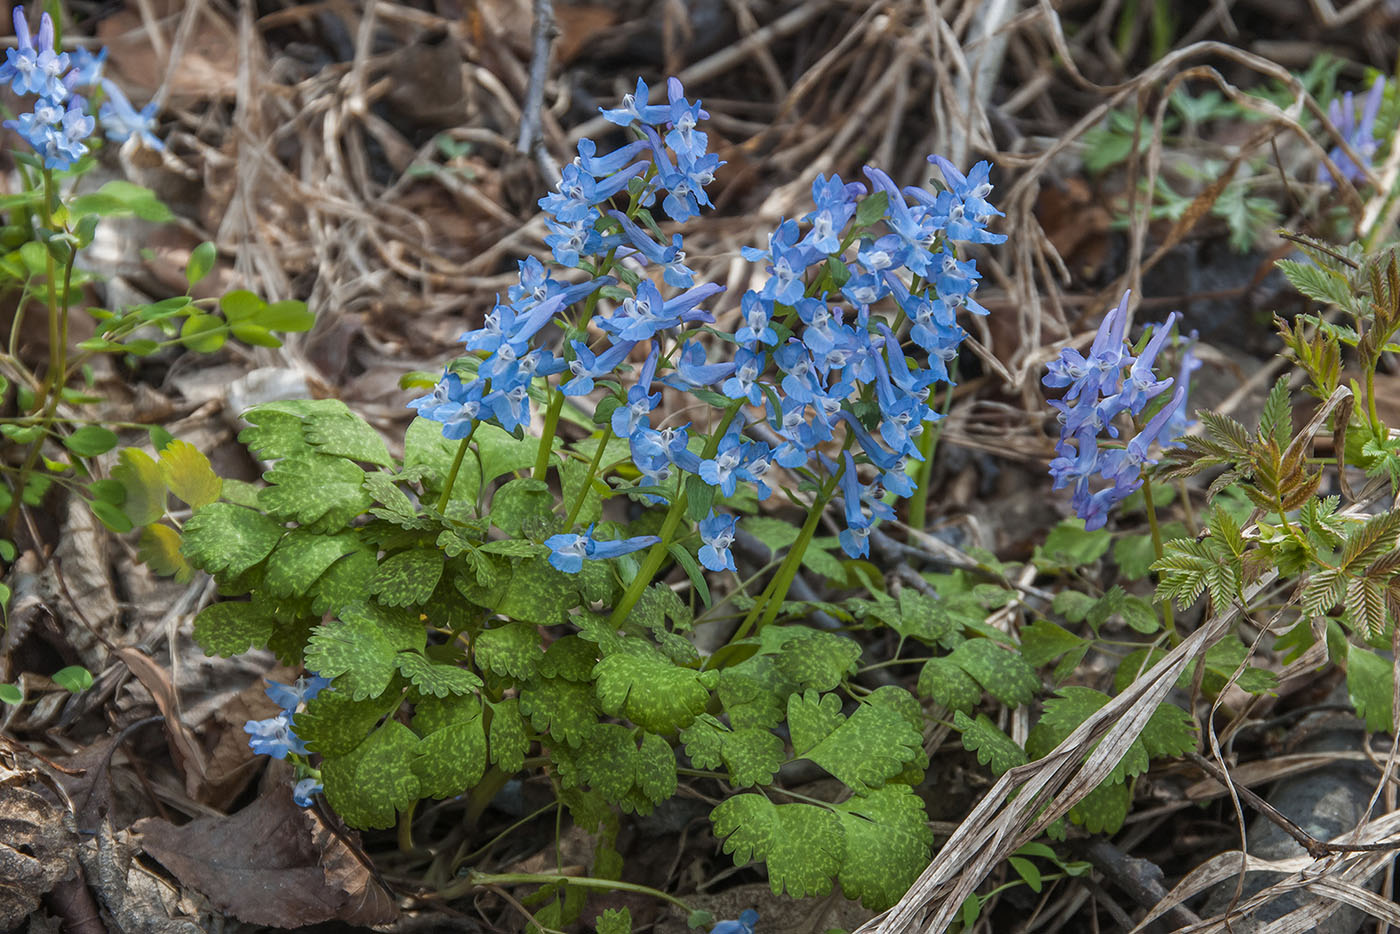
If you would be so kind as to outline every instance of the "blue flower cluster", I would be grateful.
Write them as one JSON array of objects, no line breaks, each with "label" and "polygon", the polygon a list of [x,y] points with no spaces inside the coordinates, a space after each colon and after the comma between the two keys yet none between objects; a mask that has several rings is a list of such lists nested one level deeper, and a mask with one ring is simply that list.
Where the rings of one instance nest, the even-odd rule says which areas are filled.
[{"label": "blue flower cluster", "polygon": [[6,61],[0,65],[0,84],[8,83],[16,95],[37,97],[33,110],[3,124],[19,133],[43,159],[46,169],[68,169],[88,151],[87,142],[97,123],[87,112],[87,100],[75,91],[100,85],[108,98],[99,111],[109,137],[120,143],[135,135],[151,148],[162,149],[164,145],[153,133],[155,102],[137,112],[117,85],[100,76],[107,54],[105,49],[96,55],[82,48],[67,52],[56,50],[54,25],[47,11],[41,14],[38,35],[31,34],[21,5],[14,8],[13,15],[17,47],[6,50]]},{"label": "blue flower cluster", "polygon": [[[1333,147],[1328,154],[1342,176],[1354,183],[1361,183],[1379,148],[1379,142],[1376,137],[1376,122],[1383,102],[1387,84],[1385,76],[1380,74],[1372,85],[1358,119],[1352,92],[1347,92],[1339,99],[1334,97],[1329,106],[1329,118],[1349,145],[1363,161],[1364,168],[1356,165],[1340,146]],[[1334,184],[1334,180],[1325,165],[1320,165],[1316,173],[1318,183]]]},{"label": "blue flower cluster", "polygon": [[[1087,357],[1071,347],[1065,348],[1058,359],[1049,363],[1044,385],[1067,390],[1061,398],[1049,402],[1058,412],[1062,431],[1050,469],[1055,489],[1073,486],[1073,507],[1090,531],[1105,526],[1110,509],[1141,487],[1143,467],[1157,463],[1149,454],[1153,445],[1169,446],[1190,426],[1185,407],[1191,372],[1201,365],[1188,348],[1183,352],[1178,376],[1158,379],[1154,372],[1155,361],[1170,334],[1177,317],[1174,311],[1164,322],[1153,327],[1152,336],[1137,358],[1124,337],[1130,293],[1125,292],[1118,306],[1108,312],[1100,326]],[[1100,447],[1101,434],[1118,440],[1120,416],[1129,415],[1136,425],[1150,402],[1175,384],[1173,395],[1130,438],[1114,446]],[[1095,491],[1090,484],[1096,476],[1110,483]]]},{"label": "blue flower cluster", "polygon": [[[299,678],[291,686],[269,681],[264,693],[282,708],[277,716],[260,721],[248,720],[243,728],[250,736],[249,744],[255,753],[283,760],[290,754],[306,756],[308,749],[294,732],[293,717],[304,703],[312,699],[331,683],[329,679],[313,675]],[[294,799],[299,806],[309,807],[312,795],[322,791],[322,784],[315,777],[306,777],[296,783],[293,793]]]},{"label": "blue flower cluster", "polygon": [[[630,132],[634,140],[603,156],[593,140],[583,139],[554,191],[541,200],[555,264],[584,271],[585,280],[566,286],[532,258],[520,263],[519,283],[463,341],[480,361],[470,382],[449,372],[432,393],[409,403],[421,416],[440,422],[447,438],[464,439],[484,420],[511,430],[528,422],[530,381],[557,375],[564,396],[583,396],[633,362],[641,364],[625,393],[617,390],[609,428],[627,441],[639,478],[633,493],[652,503],[678,494],[683,475],[697,476],[726,498],[745,483],[766,500],[777,467],[840,492],[844,506],[843,548],[850,556],[866,556],[874,523],[895,516],[889,500],[914,492],[906,464],[922,457],[917,443],[925,424],[939,416],[928,404],[933,385],[951,382],[949,368],[966,333],[955,320],[960,310],[986,315],[974,296],[980,277],[975,262],[960,255],[956,243],[995,244],[1006,240],[986,227],[999,213],[990,203],[989,162],[978,163],[966,176],[941,156],[930,156],[945,182],[938,193],[900,187],[879,168],[864,169],[870,187],[820,175],[812,184],[813,209],[803,217],[781,220],[763,248],[744,247],[743,259],[764,265],[766,279],[740,296],[736,331],[721,334],[703,303],[724,289],[716,284],[696,284],[679,233],[666,243],[652,217],[653,208],[682,223],[711,203],[706,191],[721,165],[699,124],[708,114],[671,78],[665,103],[655,103],[645,81],[603,117]],[[725,411],[719,437],[707,437],[686,424],[655,423],[663,384]],[[653,537],[600,543],[589,532],[550,538],[554,566],[576,572],[585,558],[606,558],[645,547]],[[736,517],[713,511],[699,522],[699,561],[711,571],[732,570]],[[567,333],[560,355],[537,341],[551,321]]]}]

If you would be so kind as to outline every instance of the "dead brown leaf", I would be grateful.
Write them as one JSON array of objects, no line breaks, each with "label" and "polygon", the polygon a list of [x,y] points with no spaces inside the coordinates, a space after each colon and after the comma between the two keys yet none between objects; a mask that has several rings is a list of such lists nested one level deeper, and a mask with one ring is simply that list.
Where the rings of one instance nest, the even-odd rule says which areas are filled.
[{"label": "dead brown leaf", "polygon": [[283,787],[228,817],[202,818],[178,827],[156,817],[136,823],[144,851],[162,863],[181,883],[201,893],[217,909],[248,923],[287,929],[332,920],[364,925],[387,923],[397,917],[396,903],[341,840],[322,825],[314,813],[295,806],[289,788]]},{"label": "dead brown leaf", "polygon": [[148,656],[134,647],[117,649],[117,654],[127,665],[131,671],[151,694],[158,708],[165,719],[164,723],[172,754],[184,774],[187,795],[198,800],[207,773],[207,767],[203,753],[190,730],[181,720],[178,698],[169,674]]},{"label": "dead brown leaf", "polygon": [[0,929],[8,929],[18,924],[37,908],[40,899],[62,880],[71,877],[76,868],[76,838],[69,813],[38,772],[16,769],[0,763]]}]

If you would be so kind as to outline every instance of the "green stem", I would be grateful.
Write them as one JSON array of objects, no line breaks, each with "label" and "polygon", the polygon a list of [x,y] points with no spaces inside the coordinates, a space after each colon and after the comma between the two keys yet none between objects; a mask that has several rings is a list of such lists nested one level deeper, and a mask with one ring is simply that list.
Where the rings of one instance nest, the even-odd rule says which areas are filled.
[{"label": "green stem", "polygon": [[455,484],[458,475],[466,454],[469,449],[470,436],[461,440],[437,505],[438,513],[444,513],[450,500]]},{"label": "green stem", "polygon": [[[826,507],[834,495],[845,468],[844,461],[836,473],[825,483],[817,495],[796,540],[791,547],[778,571],[760,596],[730,640],[731,644],[746,638],[755,627],[762,629],[774,621],[789,590]],[[848,435],[848,445],[854,436]]]},{"label": "green stem", "polygon": [[[1149,480],[1144,480],[1142,488],[1153,548],[1156,559],[1160,561],[1164,555],[1161,533]],[[1175,626],[1174,615],[1170,599],[1166,599],[1158,603],[1158,608],[1162,615],[1165,627],[1174,646],[1180,643],[1180,639]]]},{"label": "green stem", "polygon": [[[678,479],[678,492],[663,522],[658,541],[647,553],[639,570],[611,615],[609,624],[615,628],[620,626],[651,582],[665,559],[677,528],[686,513],[688,502],[684,484]],[[719,426],[712,432],[700,459],[713,459],[719,443],[743,404],[743,399],[731,402],[726,409]]]},{"label": "green stem", "polygon": [[598,471],[606,446],[613,437],[613,431],[610,424],[605,427],[579,492],[567,515],[564,527],[566,531],[572,529]]},{"label": "green stem", "polygon": [[470,794],[464,820],[469,827],[474,829],[488,806],[509,780],[511,775],[503,771],[497,766],[492,766],[481,781]]},{"label": "green stem", "polygon": [[550,387],[551,397],[546,413],[544,428],[541,438],[533,474],[535,479],[544,480],[549,467],[550,456],[554,439],[565,398],[562,392],[556,388]]},{"label": "green stem", "polygon": [[667,893],[642,885],[613,880],[555,874],[515,873],[493,874],[470,872],[464,880],[443,890],[439,895],[445,899],[456,898],[466,894],[476,887],[490,885],[506,886],[517,885],[561,885],[605,891],[622,891],[645,895],[671,903],[689,914],[692,909],[687,903]]},{"label": "green stem", "polygon": [[413,841],[412,827],[417,805],[416,801],[411,803],[407,808],[399,813],[397,828],[397,841],[400,852],[405,855],[418,856],[431,855],[431,851],[416,847]]}]

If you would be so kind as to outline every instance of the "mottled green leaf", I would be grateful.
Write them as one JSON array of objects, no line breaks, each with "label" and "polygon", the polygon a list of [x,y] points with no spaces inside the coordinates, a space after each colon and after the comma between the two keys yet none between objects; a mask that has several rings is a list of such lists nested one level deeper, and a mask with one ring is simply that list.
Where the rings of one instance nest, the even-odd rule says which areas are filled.
[{"label": "mottled green leaf", "polygon": [[970,714],[982,697],[982,687],[949,657],[936,657],[929,660],[921,670],[917,684],[918,693],[925,696],[950,709]]},{"label": "mottled green leaf", "polygon": [[414,768],[422,741],[406,726],[389,719],[348,755],[327,758],[322,762],[321,769],[327,802],[349,825],[360,828],[386,828],[394,825],[397,810],[405,810],[424,794]]},{"label": "mottled green leaf", "polygon": [[324,454],[337,456],[384,467],[391,466],[392,460],[384,441],[377,431],[362,418],[345,407],[339,411],[326,411],[309,414],[304,420],[304,436],[307,442]]},{"label": "mottled green leaf", "polygon": [[486,741],[480,705],[475,698],[466,698],[467,703],[457,706],[452,721],[422,736],[412,763],[412,770],[420,785],[419,795],[423,797],[443,798],[460,794],[475,786],[481,779],[486,767]]},{"label": "mottled green leaf", "polygon": [[853,672],[861,653],[860,644],[850,638],[812,630],[810,635],[784,642],[775,660],[779,672],[801,688],[822,691],[832,690],[849,674]]},{"label": "mottled green leaf", "polygon": [[571,746],[577,746],[584,741],[600,714],[591,682],[574,682],[552,678],[533,679],[521,689],[519,701],[521,712],[529,717],[536,732],[545,733]]},{"label": "mottled green leaf", "polygon": [[985,714],[979,714],[975,721],[960,710],[954,713],[954,725],[962,734],[962,742],[965,749],[977,753],[979,763],[990,767],[994,775],[999,776],[1011,768],[1024,764],[1029,760],[1025,751],[996,726]]},{"label": "mottled green leaf", "polygon": [[[309,750],[328,756],[343,756],[354,750],[370,733],[378,722],[399,707],[401,700],[401,691],[390,690],[379,697],[356,701],[338,689],[332,688],[323,691],[307,703],[306,708],[295,715],[294,724],[298,736],[307,743]],[[419,704],[419,714],[423,711],[424,704]]]},{"label": "mottled green leaf", "polygon": [[184,525],[181,551],[191,564],[212,574],[226,574],[230,577],[238,576],[267,557],[274,549],[284,533],[283,527],[261,513],[228,503],[213,503],[195,512]]},{"label": "mottled green leaf", "polygon": [[788,700],[788,719],[795,756],[814,762],[857,792],[880,786],[922,756],[922,735],[902,715],[887,707],[862,703],[848,719],[840,713],[841,701],[835,694],[818,695],[813,690],[801,695],[793,694]]},{"label": "mottled green leaf", "polygon": [[927,865],[933,840],[922,801],[908,786],[896,784],[873,790],[864,795],[858,795],[834,806],[840,813],[845,845],[841,868],[838,877],[846,897],[860,900],[868,910],[882,911],[894,906]]},{"label": "mottled green leaf", "polygon": [[664,658],[618,653],[603,658],[594,669],[597,696],[602,710],[611,716],[625,717],[644,729],[654,733],[669,733],[689,725],[696,715],[705,709],[710,696],[696,671],[677,667]]},{"label": "mottled green leaf", "polygon": [[444,565],[443,553],[435,549],[416,548],[403,551],[388,557],[381,562],[371,582],[371,589],[381,603],[391,606],[405,607],[420,605],[430,598],[442,576]]},{"label": "mottled green leaf", "polygon": [[422,694],[440,697],[473,693],[484,685],[481,679],[471,672],[461,667],[434,662],[416,652],[400,652],[395,660],[398,669]]},{"label": "mottled green leaf", "polygon": [[769,730],[750,727],[731,730],[710,714],[701,714],[681,735],[687,754],[697,768],[716,768],[722,765],[728,770],[732,784],[737,788],[770,784],[784,760],[784,742]]},{"label": "mottled green leaf", "polygon": [[232,656],[266,645],[273,632],[274,619],[257,603],[229,601],[213,604],[199,613],[194,622],[193,633],[195,640],[208,655]]},{"label": "mottled green leaf", "polygon": [[504,594],[494,609],[499,614],[515,620],[543,625],[554,625],[567,621],[571,610],[580,603],[572,577],[552,567],[544,557],[514,560],[509,583]]},{"label": "mottled green leaf", "polygon": [[345,459],[318,453],[308,453],[284,458],[263,476],[270,485],[259,492],[259,503],[271,516],[326,530],[337,529],[367,510],[373,502],[363,488],[364,471]]},{"label": "mottled green leaf", "polygon": [[986,639],[969,639],[958,646],[950,656],[951,660],[977,681],[990,693],[1010,707],[1030,703],[1041,686],[1040,680],[1035,671],[1021,656]]},{"label": "mottled green leaf", "polygon": [[477,663],[482,669],[521,680],[527,680],[535,677],[542,654],[539,635],[535,626],[524,623],[508,623],[481,632],[477,637],[474,647]]},{"label": "mottled green leaf", "polygon": [[337,559],[356,550],[359,544],[355,534],[319,535],[300,529],[293,529],[284,535],[268,559],[264,586],[269,593],[280,596],[303,595]]},{"label": "mottled green leaf", "polygon": [[519,699],[509,698],[492,705],[492,714],[489,735],[490,761],[506,773],[513,773],[522,769],[525,753],[528,749],[530,742],[520,710]]},{"label": "mottled green leaf", "polygon": [[771,890],[777,895],[786,891],[790,896],[825,895],[831,891],[832,879],[840,870],[845,860],[845,842],[841,815],[821,807],[800,803],[776,805],[760,794],[746,793],[729,797],[712,811],[711,820],[716,838],[723,840],[723,852],[732,855],[738,867],[758,860],[766,863]]}]

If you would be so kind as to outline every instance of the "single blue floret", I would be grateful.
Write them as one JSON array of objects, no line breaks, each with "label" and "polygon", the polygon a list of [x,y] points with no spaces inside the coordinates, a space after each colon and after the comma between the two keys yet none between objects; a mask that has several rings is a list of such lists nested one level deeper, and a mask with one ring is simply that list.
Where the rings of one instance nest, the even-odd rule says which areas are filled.
[{"label": "single blue floret", "polygon": [[313,804],[313,796],[322,793],[324,789],[322,783],[317,779],[308,777],[297,782],[293,789],[293,800],[299,807],[308,808]]},{"label": "single blue floret", "polygon": [[755,928],[759,918],[758,912],[752,909],[748,909],[741,913],[738,920],[724,920],[716,923],[709,934],[754,934]]},{"label": "single blue floret", "polygon": [[698,553],[699,562],[709,570],[717,572],[726,570],[735,571],[736,567],[730,548],[734,540],[737,521],[736,516],[712,513],[707,518],[700,521],[699,530],[703,544]]},{"label": "single blue floret", "polygon": [[649,547],[659,541],[659,537],[654,535],[640,536],[617,540],[598,540],[593,537],[593,528],[591,525],[585,534],[558,534],[546,539],[544,543],[551,551],[548,560],[553,567],[566,573],[578,573],[582,570],[583,560],[604,560],[622,556]]},{"label": "single blue floret", "polygon": [[164,150],[166,144],[155,135],[157,101],[153,100],[137,111],[117,85],[109,80],[103,80],[101,84],[107,96],[99,111],[99,115],[108,138],[120,144],[135,136],[142,145],[157,151]]}]

